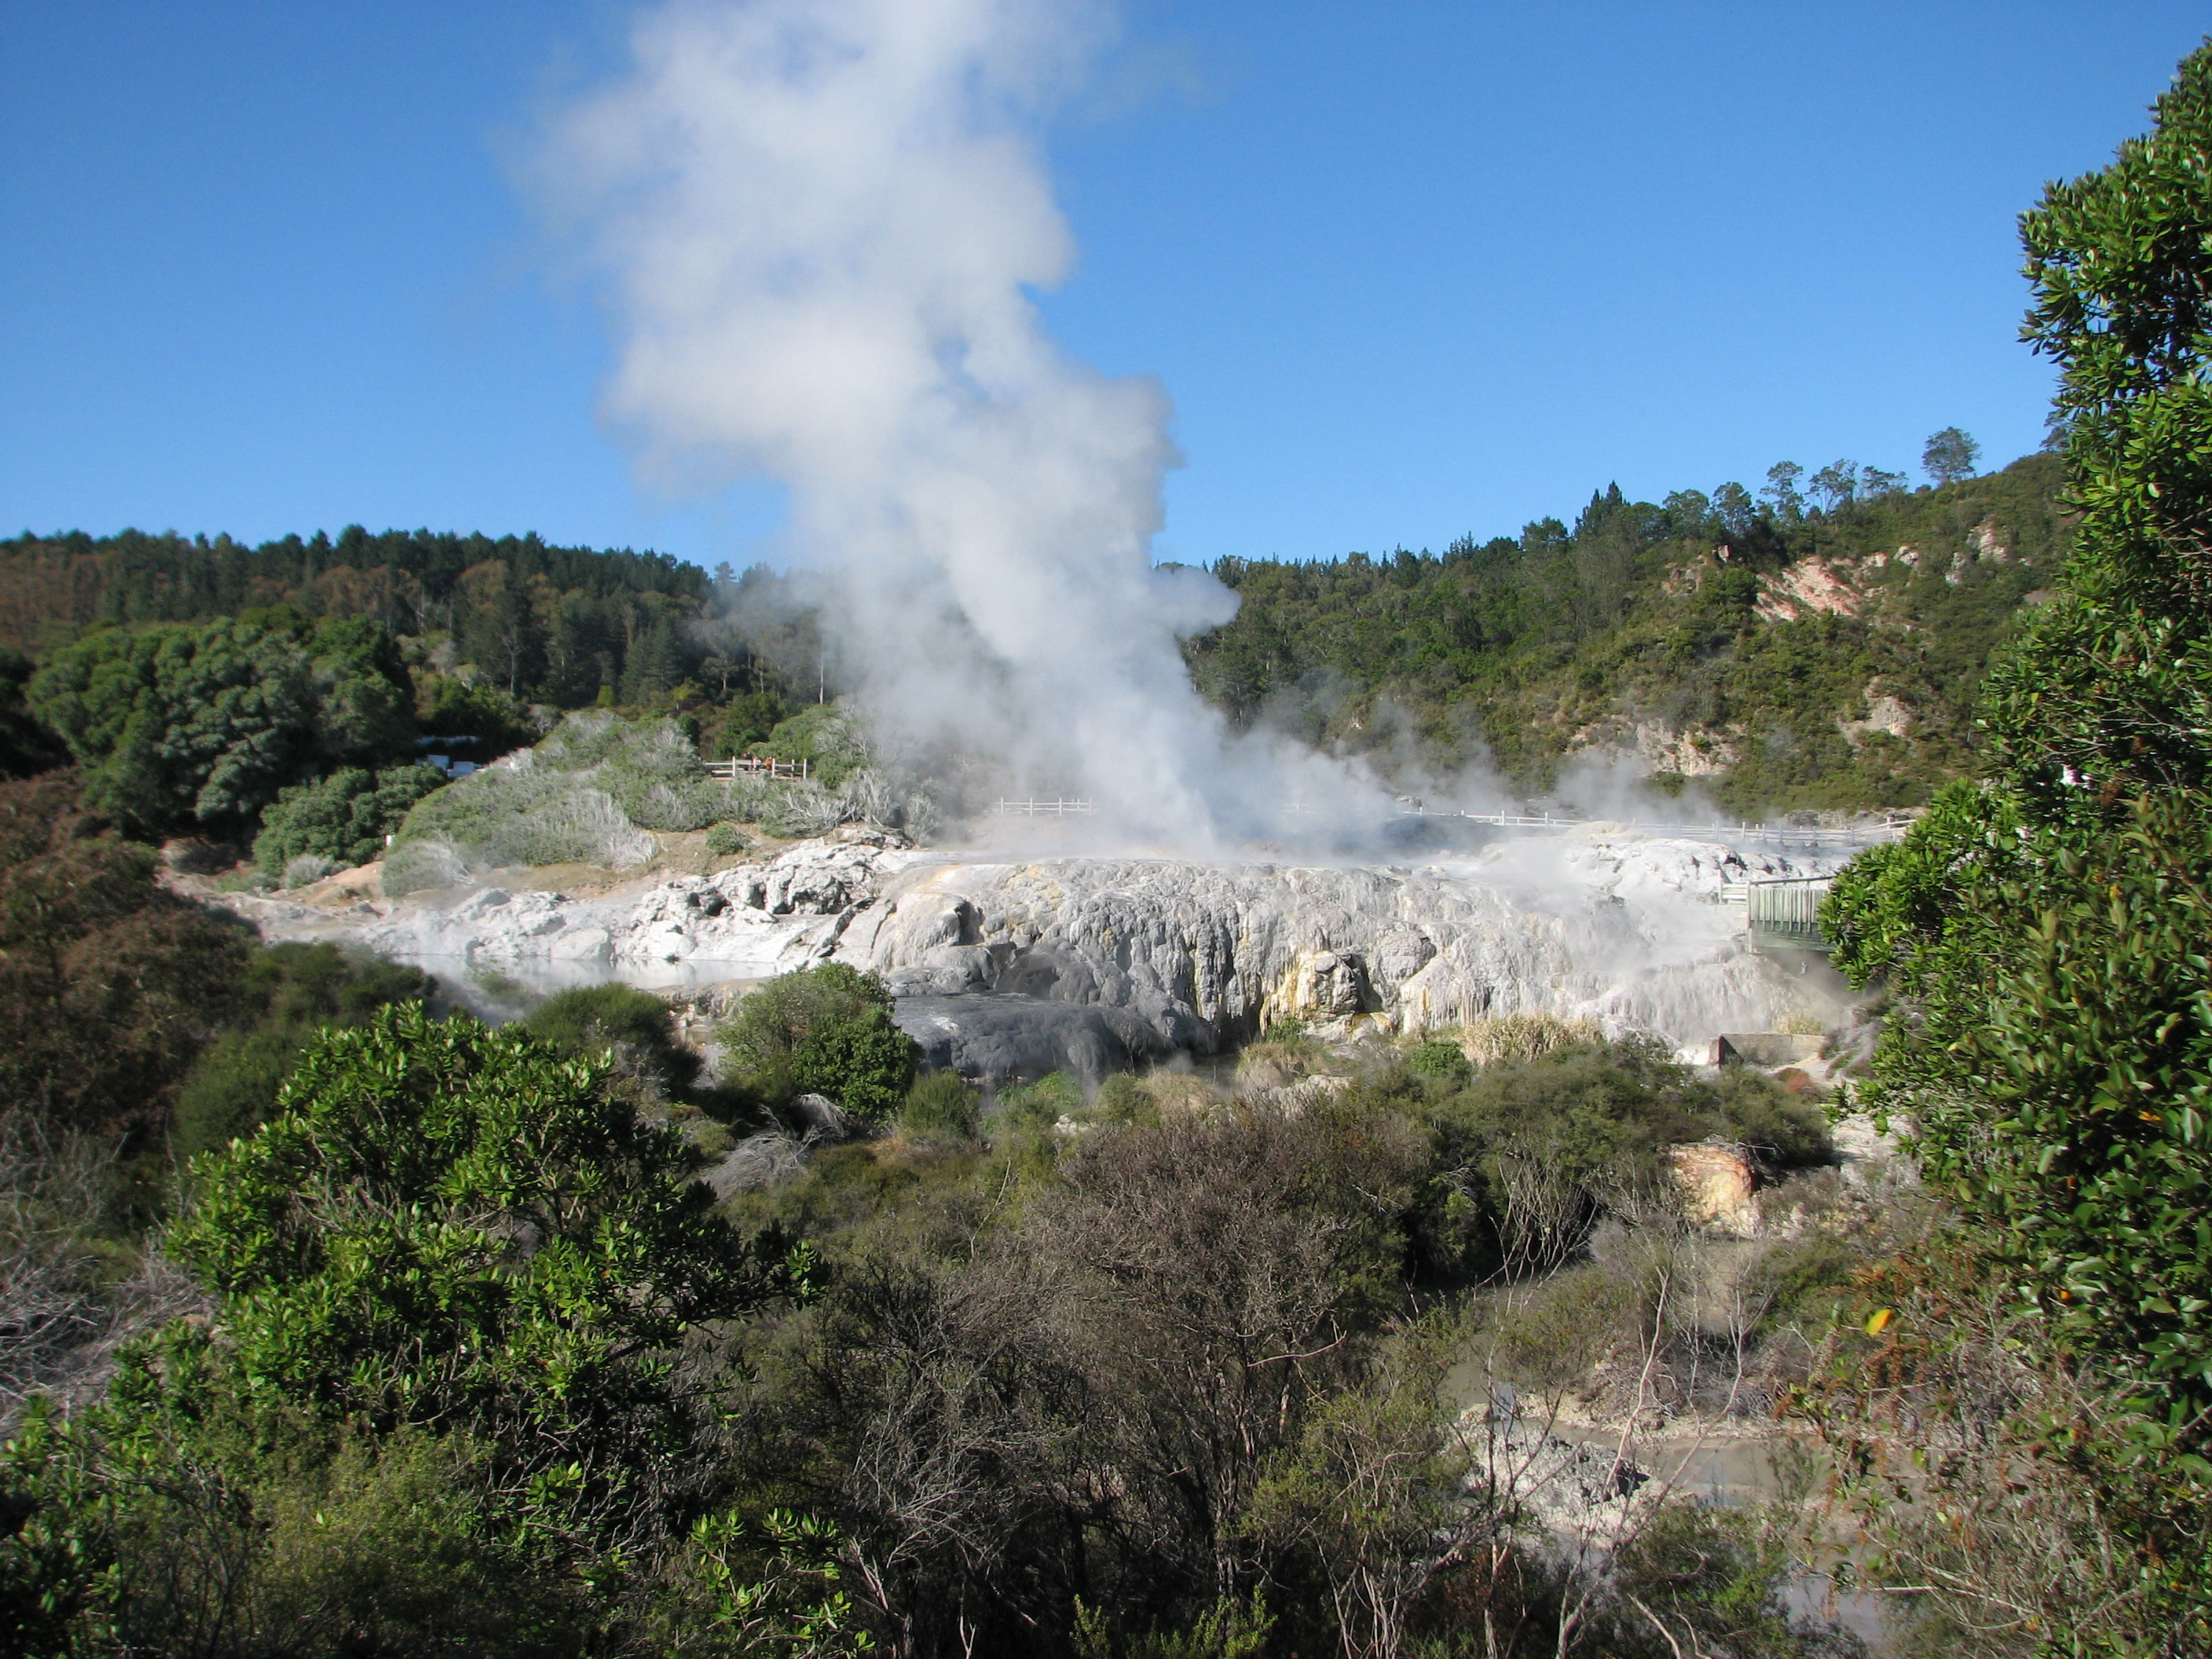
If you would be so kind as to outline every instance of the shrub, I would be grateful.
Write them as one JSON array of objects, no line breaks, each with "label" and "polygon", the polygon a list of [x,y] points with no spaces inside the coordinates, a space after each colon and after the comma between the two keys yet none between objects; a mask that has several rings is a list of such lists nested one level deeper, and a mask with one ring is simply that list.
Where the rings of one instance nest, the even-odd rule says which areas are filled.
[{"label": "shrub", "polygon": [[[402,1420],[471,1426],[507,1456],[578,1458],[602,1498],[646,1476],[680,1409],[653,1355],[674,1346],[693,1324],[756,1307],[781,1286],[781,1252],[757,1255],[711,1218],[711,1196],[691,1179],[692,1157],[675,1131],[647,1124],[612,1090],[605,1067],[569,1060],[523,1030],[489,1030],[463,1014],[436,1021],[418,1006],[380,1010],[363,1029],[324,1033],[304,1054],[269,1123],[228,1151],[194,1161],[204,1197],[172,1237],[171,1249],[226,1299],[226,1343],[207,1358],[273,1396],[385,1428]],[[516,1239],[533,1241],[528,1273],[514,1272]]]},{"label": "shrub", "polygon": [[284,888],[297,888],[313,884],[337,872],[341,866],[336,860],[316,854],[306,854],[293,857],[285,862],[277,878],[278,884]]},{"label": "shrub", "polygon": [[287,872],[294,860],[309,856],[331,860],[332,868],[365,864],[382,854],[386,835],[396,830],[416,802],[445,785],[445,777],[434,768],[416,764],[374,772],[362,768],[344,768],[319,781],[284,789],[262,815],[262,830],[254,844],[255,860],[264,871]]},{"label": "shrub", "polygon": [[705,844],[707,850],[715,857],[732,857],[745,852],[750,845],[749,840],[734,824],[721,823],[712,826],[706,831]]},{"label": "shrub", "polygon": [[33,780],[0,784],[0,1102],[33,1111],[52,1122],[84,1127],[158,1125],[196,1054],[233,1015],[239,980],[250,956],[250,933],[169,894],[157,885],[153,850],[99,831],[99,822],[83,812],[76,775],[53,771]]},{"label": "shrub", "polygon": [[858,720],[837,704],[818,704],[777,724],[765,747],[768,753],[779,760],[808,762],[810,781],[819,783],[826,790],[835,791],[848,775],[867,766],[870,757]]},{"label": "shrub", "polygon": [[759,821],[772,835],[797,839],[826,834],[847,820],[847,806],[842,800],[811,780],[776,785],[760,812]]},{"label": "shrub", "polygon": [[692,744],[672,719],[624,721],[608,711],[592,710],[571,714],[533,750],[496,768],[478,771],[426,799],[408,814],[386,868],[386,891],[395,894],[453,882],[493,867],[583,862],[617,868],[645,862],[657,849],[649,830],[689,831],[726,820],[763,818],[775,788],[755,778],[715,779],[703,774]]},{"label": "shrub", "polygon": [[1497,1062],[1532,1060],[1557,1048],[1599,1041],[1602,1034],[1594,1023],[1585,1020],[1571,1020],[1544,1013],[1519,1013],[1472,1021],[1462,1030],[1462,1047],[1469,1060],[1480,1066]]},{"label": "shrub", "polygon": [[778,977],[744,997],[720,1033],[727,1055],[726,1080],[769,1106],[782,1107],[801,1093],[819,1092],[836,1099],[847,1111],[870,1121],[884,1118],[897,1106],[914,1080],[919,1050],[890,1018],[890,997],[878,977],[830,963]]},{"label": "shrub", "polygon": [[1406,1061],[1409,1070],[1425,1079],[1455,1088],[1463,1085],[1471,1079],[1474,1070],[1460,1047],[1452,1043],[1430,1041],[1418,1044],[1408,1052]]},{"label": "shrub", "polygon": [[180,1162],[251,1133],[267,1118],[306,1045],[322,1030],[362,1024],[386,1005],[426,1001],[435,983],[419,969],[372,957],[347,957],[335,945],[287,943],[264,949],[246,965],[239,995],[251,1023],[219,1038],[200,1054],[179,1093],[171,1135],[171,1152]]},{"label": "shrub", "polygon": [[700,1067],[700,1058],[677,1040],[671,1009],[659,998],[626,984],[610,983],[563,991],[543,1002],[520,1022],[522,1027],[565,1054],[590,1060],[607,1055],[617,1074],[640,1083],[650,1097],[681,1091],[690,1085]]},{"label": "shrub", "polygon": [[1527,1060],[1494,1062],[1474,1073],[1465,1087],[1426,1108],[1437,1138],[1437,1177],[1422,1206],[1419,1229],[1431,1268],[1445,1273],[1547,1271],[1574,1257],[1604,1214],[1666,1201],[1674,1190],[1664,1149],[1717,1135],[1758,1146],[1778,1163],[1813,1163],[1828,1156],[1826,1129],[1816,1107],[1789,1098],[1770,1079],[1740,1072],[1715,1081],[1695,1076],[1656,1040],[1629,1039],[1560,1045]]},{"label": "shrub", "polygon": [[924,1073],[910,1088],[897,1116],[899,1126],[915,1139],[959,1143],[974,1141],[978,1136],[981,1100],[979,1092],[953,1071],[945,1070]]},{"label": "shrub", "polygon": [[1086,1104],[1082,1085],[1075,1078],[1056,1071],[1034,1081],[1001,1090],[997,1096],[1000,1111],[1011,1125],[1030,1128],[1049,1127],[1063,1117],[1080,1113]]}]

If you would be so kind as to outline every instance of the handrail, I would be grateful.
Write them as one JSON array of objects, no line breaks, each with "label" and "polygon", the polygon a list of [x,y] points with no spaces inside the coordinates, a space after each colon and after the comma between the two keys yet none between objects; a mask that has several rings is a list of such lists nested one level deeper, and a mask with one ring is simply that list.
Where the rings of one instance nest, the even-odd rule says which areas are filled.
[{"label": "handrail", "polygon": [[783,778],[804,781],[810,776],[810,762],[804,758],[795,762],[785,762],[761,757],[744,756],[703,763],[708,776],[733,780],[740,775],[763,776],[771,779]]}]

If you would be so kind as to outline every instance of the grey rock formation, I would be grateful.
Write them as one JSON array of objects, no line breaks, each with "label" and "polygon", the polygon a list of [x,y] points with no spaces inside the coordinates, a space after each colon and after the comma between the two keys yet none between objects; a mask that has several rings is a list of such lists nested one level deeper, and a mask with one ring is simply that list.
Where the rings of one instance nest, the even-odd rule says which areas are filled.
[{"label": "grey rock formation", "polygon": [[[668,968],[698,966],[717,979],[764,977],[820,961],[834,950],[846,926],[869,904],[888,876],[920,856],[895,836],[851,836],[801,843],[763,864],[631,886],[599,897],[579,898],[556,892],[488,887],[432,894],[388,907],[374,920],[349,927],[352,941],[379,953],[580,979],[666,979]],[[289,926],[281,919],[264,931],[303,937],[313,923]]]},{"label": "grey rock formation", "polygon": [[1304,866],[1109,857],[1046,859],[916,852],[895,837],[842,833],[717,875],[641,882],[594,898],[493,886],[337,912],[270,900],[250,901],[252,917],[271,938],[332,938],[434,965],[487,966],[548,983],[617,977],[649,985],[760,978],[832,958],[882,973],[901,1002],[900,1018],[933,1059],[974,1076],[1030,1076],[1057,1068],[1089,1076],[1176,1051],[1215,1054],[1288,1018],[1337,1036],[1386,1035],[1519,1012],[1541,1012],[1656,1033],[1701,1052],[1719,1030],[1773,1030],[1810,1016],[1828,1025],[1840,1010],[1834,987],[1744,948],[1741,911],[1719,902],[1723,884],[1796,866],[1702,842],[1660,840],[1595,826],[1570,834],[1508,838],[1422,866]]},{"label": "grey rock formation", "polygon": [[954,1070],[974,1080],[1002,1083],[1063,1072],[1090,1081],[1167,1059],[1177,1048],[1149,1023],[1125,1009],[1093,1003],[1073,1003],[1018,994],[902,996],[895,1006],[895,1021],[921,1046],[925,1068]]},{"label": "grey rock formation", "polygon": [[[929,1000],[933,1018],[952,1017],[939,1005],[967,995],[981,1007],[1017,998],[1133,1014],[1165,1048],[1213,1053],[1287,1018],[1340,1035],[1420,1029],[1517,1012],[1545,1012],[1662,1034],[1681,1045],[1703,1044],[1720,1028],[1778,1025],[1787,1014],[1832,1014],[1832,992],[1743,948],[1740,915],[1719,902],[1724,884],[1792,867],[1706,843],[1598,831],[1501,842],[1454,862],[1413,868],[1309,867],[1127,859],[1067,859],[1034,862],[922,860],[889,876],[880,901],[844,929],[836,957],[882,973],[897,994]],[[1014,1014],[1004,1006],[967,1017],[977,1029],[1000,1032]]]}]

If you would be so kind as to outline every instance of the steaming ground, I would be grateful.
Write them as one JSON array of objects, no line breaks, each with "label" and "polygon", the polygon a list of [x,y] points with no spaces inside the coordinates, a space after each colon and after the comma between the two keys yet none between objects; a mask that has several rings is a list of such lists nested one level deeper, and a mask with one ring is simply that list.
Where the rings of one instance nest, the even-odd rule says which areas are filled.
[{"label": "steaming ground", "polygon": [[1069,357],[1044,332],[1030,295],[1060,283],[1075,259],[1036,134],[1113,32],[1110,8],[1079,0],[684,0],[641,15],[626,74],[565,108],[548,127],[536,176],[547,222],[600,280],[617,341],[603,410],[654,487],[708,494],[741,477],[781,480],[792,506],[782,556],[821,573],[823,618],[878,750],[893,762],[950,748],[986,758],[1020,787],[1037,781],[1098,802],[1126,842],[1209,856],[1287,835],[1286,813],[1370,822],[1388,814],[1389,793],[1303,748],[1267,736],[1231,736],[1188,683],[1180,642],[1232,617],[1237,598],[1205,570],[1152,564],[1165,470],[1178,464],[1166,392],[1152,376],[1108,377]]},{"label": "steaming ground", "polygon": [[998,1079],[1062,1069],[1086,1076],[1221,1052],[1287,1018],[1340,1042],[1378,1040],[1514,1013],[1545,1013],[1660,1036],[1683,1050],[1701,1050],[1717,1032],[1838,1023],[1844,1003],[1833,979],[1745,949],[1740,908],[1721,902],[1723,885],[1756,875],[1807,873],[1808,863],[1754,850],[1604,828],[1514,838],[1419,862],[1206,860],[1071,848],[1083,827],[1035,824],[1020,841],[957,849],[917,849],[891,834],[852,830],[714,874],[634,881],[589,896],[546,891],[526,878],[383,902],[366,873],[288,900],[234,900],[270,939],[324,939],[420,963],[454,981],[509,977],[543,988],[617,978],[656,988],[734,985],[832,959],[882,974],[899,998],[899,1018],[934,1064]]}]

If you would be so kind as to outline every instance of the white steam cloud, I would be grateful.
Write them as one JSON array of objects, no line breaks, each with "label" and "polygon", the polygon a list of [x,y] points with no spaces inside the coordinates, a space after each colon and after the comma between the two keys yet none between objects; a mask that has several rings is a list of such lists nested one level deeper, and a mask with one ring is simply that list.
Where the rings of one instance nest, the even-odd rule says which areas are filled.
[{"label": "white steam cloud", "polygon": [[1032,132],[1042,113],[1075,83],[1111,23],[1103,9],[1065,0],[755,0],[750,3],[674,3],[641,16],[625,78],[567,112],[547,151],[552,195],[613,287],[620,354],[605,394],[608,415],[635,436],[648,474],[708,485],[763,473],[788,484],[800,549],[847,576],[848,651],[876,726],[916,744],[947,738],[1097,797],[1125,833],[1196,848],[1265,830],[1293,803],[1348,810],[1341,769],[1278,743],[1230,740],[1188,682],[1177,641],[1233,616],[1236,597],[1203,572],[1152,566],[1164,470],[1176,464],[1166,392],[1152,377],[1109,378],[1068,357],[1045,334],[1029,295],[1066,276],[1074,250]]}]

